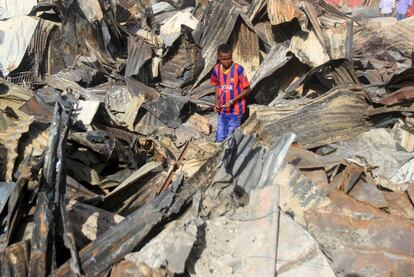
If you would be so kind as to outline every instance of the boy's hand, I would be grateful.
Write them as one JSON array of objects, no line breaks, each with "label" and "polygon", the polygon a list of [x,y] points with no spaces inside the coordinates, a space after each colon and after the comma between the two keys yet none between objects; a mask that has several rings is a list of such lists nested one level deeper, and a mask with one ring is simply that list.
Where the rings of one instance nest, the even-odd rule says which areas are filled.
[{"label": "boy's hand", "polygon": [[226,103],[226,104],[221,107],[221,108],[225,109],[230,107],[233,106],[234,103],[233,100],[230,100],[230,101]]},{"label": "boy's hand", "polygon": [[219,112],[220,110],[220,105],[219,104],[215,104],[214,109],[215,112]]}]

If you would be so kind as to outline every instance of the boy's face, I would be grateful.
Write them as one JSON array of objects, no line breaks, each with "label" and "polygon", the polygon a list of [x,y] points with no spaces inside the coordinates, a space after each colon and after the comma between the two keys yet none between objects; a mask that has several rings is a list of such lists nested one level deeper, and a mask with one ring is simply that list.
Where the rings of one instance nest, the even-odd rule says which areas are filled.
[{"label": "boy's face", "polygon": [[232,52],[227,53],[223,53],[222,52],[218,53],[218,58],[220,62],[223,66],[226,69],[230,68],[233,63],[232,58]]}]

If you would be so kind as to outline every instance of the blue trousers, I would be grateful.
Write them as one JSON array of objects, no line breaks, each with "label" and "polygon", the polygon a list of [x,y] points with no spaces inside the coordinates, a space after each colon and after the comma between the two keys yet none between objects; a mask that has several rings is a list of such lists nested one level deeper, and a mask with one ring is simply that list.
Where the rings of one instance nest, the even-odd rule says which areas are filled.
[{"label": "blue trousers", "polygon": [[397,12],[396,14],[396,18],[398,21],[402,20],[406,18],[406,14],[401,14]]},{"label": "blue trousers", "polygon": [[239,127],[241,123],[242,115],[236,115],[223,113],[219,113],[218,115],[218,119],[216,135],[216,142],[221,142],[223,141],[234,132],[235,129]]}]

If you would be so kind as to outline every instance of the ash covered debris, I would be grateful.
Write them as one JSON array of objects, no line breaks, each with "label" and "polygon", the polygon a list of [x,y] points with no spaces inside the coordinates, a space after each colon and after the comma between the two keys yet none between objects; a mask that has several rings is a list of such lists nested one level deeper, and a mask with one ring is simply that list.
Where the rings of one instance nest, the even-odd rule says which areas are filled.
[{"label": "ash covered debris", "polygon": [[[380,17],[377,7],[380,1],[190,0],[147,1],[113,0],[18,1],[0,0],[0,276],[335,276],[414,276],[414,140],[413,17],[398,21],[391,17]],[[223,143],[215,143],[217,124],[215,88],[210,82],[210,75],[217,61],[217,47],[225,43],[231,46],[234,61],[243,67],[251,90],[242,124]]]}]

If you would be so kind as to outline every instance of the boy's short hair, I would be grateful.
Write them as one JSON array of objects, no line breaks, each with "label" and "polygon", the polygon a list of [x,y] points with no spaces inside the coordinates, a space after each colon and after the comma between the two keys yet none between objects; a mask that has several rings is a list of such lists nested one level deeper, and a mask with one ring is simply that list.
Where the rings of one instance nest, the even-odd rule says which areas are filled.
[{"label": "boy's short hair", "polygon": [[224,53],[228,53],[232,52],[232,47],[228,44],[227,43],[225,44],[218,45],[220,46],[217,48],[217,54]]}]

